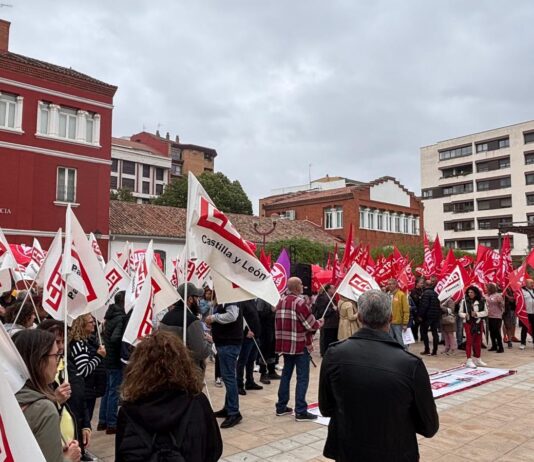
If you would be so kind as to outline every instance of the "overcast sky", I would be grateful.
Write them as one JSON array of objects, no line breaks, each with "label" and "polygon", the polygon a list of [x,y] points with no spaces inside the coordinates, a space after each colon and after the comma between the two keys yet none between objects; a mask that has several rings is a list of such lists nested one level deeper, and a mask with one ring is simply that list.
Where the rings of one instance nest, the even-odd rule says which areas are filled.
[{"label": "overcast sky", "polygon": [[420,194],[419,147],[449,138],[534,119],[534,1],[372,0],[146,0],[0,0],[14,6],[0,8],[0,17],[12,21],[9,50],[81,71],[119,87],[114,102],[113,136],[131,135],[144,129],[180,136],[181,141],[217,149],[216,169],[241,182],[257,210],[257,198],[269,195],[271,188],[307,183],[309,163],[312,178],[338,175],[364,181],[392,174],[411,190]]}]

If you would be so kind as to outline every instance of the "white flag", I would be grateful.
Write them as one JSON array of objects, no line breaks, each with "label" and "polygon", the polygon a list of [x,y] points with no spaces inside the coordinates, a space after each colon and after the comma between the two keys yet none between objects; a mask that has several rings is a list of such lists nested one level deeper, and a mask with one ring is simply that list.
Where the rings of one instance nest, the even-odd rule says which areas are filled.
[{"label": "white flag", "polygon": [[459,266],[457,265],[447,278],[444,283],[439,292],[438,297],[439,301],[443,301],[453,296],[463,289],[464,283],[461,271]]},{"label": "white flag", "polygon": [[1,369],[0,370],[0,461],[3,462],[46,462],[41,450],[14,395],[11,390],[9,383]]},{"label": "white flag", "polygon": [[35,237],[33,240],[33,245],[32,250],[31,259],[26,268],[26,274],[28,279],[32,280],[36,278],[38,274],[43,262],[46,255],[41,246],[38,240]]},{"label": "white flag", "polygon": [[65,316],[63,303],[63,294],[65,283],[61,270],[62,262],[62,244],[61,229],[59,229],[51,244],[46,257],[43,263],[43,269],[41,272],[43,280],[43,291],[42,306],[55,320],[64,320]]},{"label": "white flag", "polygon": [[130,245],[128,241],[127,240],[121,251],[116,253],[117,259],[118,262],[125,271],[131,276],[131,272],[129,266],[129,257]]},{"label": "white flag", "polygon": [[[77,295],[69,293],[69,316],[76,317],[94,311],[102,307],[105,303],[108,297],[108,286],[105,278],[103,269],[98,260],[79,222],[69,206],[67,212],[67,225],[70,225],[72,243],[70,247],[65,241],[64,259],[71,262],[70,271],[64,264],[64,271],[66,271],[68,285],[78,291]],[[76,303],[80,298],[80,292],[84,296],[81,303]],[[66,241],[70,234],[66,233]],[[66,255],[70,249],[70,255]],[[70,299],[74,302],[70,304]]]},{"label": "white flag", "polygon": [[338,287],[337,292],[341,295],[353,301],[357,301],[360,295],[369,290],[374,289],[380,290],[380,287],[372,276],[364,270],[361,266],[354,262],[353,264]]},{"label": "white flag", "polygon": [[220,275],[215,271],[211,271],[210,273],[213,283],[213,288],[217,296],[217,302],[221,304],[228,303],[237,303],[237,302],[249,300],[257,298],[256,296],[248,292],[237,286],[227,279]]},{"label": "white flag", "polygon": [[91,232],[89,236],[89,241],[97,258],[97,259],[102,267],[103,268],[104,268],[106,264],[97,240],[93,233]]},{"label": "white flag", "polygon": [[[20,355],[7,331],[2,323],[0,323],[0,370],[2,370],[11,388],[13,393],[15,393],[19,391],[30,377],[26,365]],[[0,452],[0,461],[2,456]]]},{"label": "white flag", "polygon": [[12,286],[12,276],[15,277],[15,272],[20,268],[16,261],[9,245],[1,228],[0,229],[0,289],[2,292],[11,290]]},{"label": "white flag", "polygon": [[151,266],[151,272],[153,295],[153,309],[155,314],[169,307],[178,301],[180,298],[178,293],[171,283],[166,277],[157,264],[152,259]]},{"label": "white flag", "polygon": [[141,290],[146,279],[149,278],[150,263],[153,258],[153,244],[150,240],[148,247],[144,253],[142,260],[138,262],[135,272],[127,289],[125,295],[125,311],[128,312],[136,305],[138,297],[140,296]]},{"label": "white flag", "polygon": [[188,202],[186,235],[187,245],[190,253],[189,258],[197,258],[203,261],[220,275],[253,295],[266,301],[272,305],[277,306],[280,296],[270,273],[256,257],[254,253],[246,242],[224,214],[218,210],[193,174],[189,171],[188,186]]},{"label": "white flag", "polygon": [[116,258],[111,258],[106,265],[104,270],[106,279],[108,286],[108,298],[104,306],[92,313],[101,323],[103,321],[108,307],[114,302],[115,297],[118,292],[127,290],[130,283],[131,279],[127,273],[115,259]]}]

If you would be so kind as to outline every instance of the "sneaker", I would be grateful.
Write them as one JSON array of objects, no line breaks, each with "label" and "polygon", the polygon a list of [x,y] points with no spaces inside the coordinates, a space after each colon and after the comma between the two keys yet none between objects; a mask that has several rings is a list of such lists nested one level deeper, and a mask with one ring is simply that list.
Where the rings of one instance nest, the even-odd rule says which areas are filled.
[{"label": "sneaker", "polygon": [[263,384],[268,385],[271,383],[267,374],[261,374],[260,378],[260,382]]},{"label": "sneaker", "polygon": [[246,390],[262,390],[263,388],[263,386],[258,385],[258,384],[254,382],[250,384],[246,384],[245,387]]},{"label": "sneaker", "polygon": [[465,367],[471,368],[475,368],[477,367],[472,358],[468,358],[465,364]]},{"label": "sneaker", "polygon": [[476,366],[485,367],[487,366],[487,364],[483,362],[480,358],[476,358],[475,356],[474,360],[474,364],[475,362]]},{"label": "sneaker", "polygon": [[284,410],[280,411],[276,410],[276,415],[278,416],[282,416],[289,415],[293,413],[293,409],[287,406],[286,406]]},{"label": "sneaker", "polygon": [[276,370],[280,370],[280,372],[283,368],[284,367],[277,364],[275,367]]},{"label": "sneaker", "polygon": [[508,348],[513,348],[513,344],[512,341],[509,341],[508,344]]},{"label": "sneaker", "polygon": [[242,421],[242,415],[240,413],[230,416],[229,416],[221,423],[220,427],[223,428],[230,428],[238,424]]},{"label": "sneaker", "polygon": [[215,380],[215,386],[219,388],[223,387],[223,384],[221,379],[220,377]]},{"label": "sneaker", "polygon": [[521,344],[519,348],[521,350],[525,350],[526,346],[527,345]]},{"label": "sneaker", "polygon": [[305,413],[295,415],[295,420],[298,421],[312,421],[317,419],[317,415],[312,414],[306,411]]}]

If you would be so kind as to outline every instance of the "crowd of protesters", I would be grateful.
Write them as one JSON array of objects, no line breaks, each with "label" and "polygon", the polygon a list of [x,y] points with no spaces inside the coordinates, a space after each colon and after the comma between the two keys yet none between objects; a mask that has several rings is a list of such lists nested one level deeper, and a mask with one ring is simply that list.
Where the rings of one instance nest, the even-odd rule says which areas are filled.
[{"label": "crowd of protesters", "polygon": [[[222,441],[216,419],[221,418],[220,428],[231,428],[243,420],[238,400],[249,392],[259,392],[266,386],[278,384],[277,417],[294,414],[297,421],[315,420],[317,416],[309,412],[306,400],[314,335],[319,332],[321,357],[338,341],[355,337],[362,327],[357,303],[336,294],[336,287],[327,283],[314,298],[303,295],[304,288],[301,279],[290,278],[285,292],[276,308],[259,299],[236,303],[219,304],[213,290],[188,284],[186,301],[184,284],[178,288],[181,300],[154,319],[155,331],[132,349],[121,341],[129,319],[124,304],[124,292],[119,292],[107,310],[101,327],[91,314],[83,315],[72,321],[65,346],[63,323],[48,318],[35,296],[36,307],[11,293],[0,296],[0,318],[28,367],[31,379],[16,396],[47,461],[94,460],[86,448],[90,446],[93,415],[97,398],[101,398],[96,429],[116,437],[116,461],[149,460],[149,453],[156,447],[166,451],[177,451],[188,460],[218,460],[222,452]],[[421,355],[437,356],[442,343],[442,354],[453,355],[464,349],[467,367],[486,366],[481,358],[483,348],[499,354],[519,341],[521,350],[526,348],[528,326],[521,325],[520,341],[515,336],[517,322],[514,296],[509,290],[503,294],[493,282],[485,286],[485,295],[475,286],[468,287],[463,298],[440,301],[435,290],[435,279],[420,278],[411,292],[402,292],[396,279],[390,279],[382,290],[390,306],[389,339],[405,350],[410,349],[410,335],[425,345]],[[202,389],[211,384],[205,373],[207,360],[215,363],[215,386],[225,386],[225,405],[214,413]],[[530,326],[534,327],[534,281],[528,279],[523,290]],[[289,407],[291,382],[296,370],[295,408]],[[181,341],[184,335],[184,310],[186,317],[186,349]],[[277,365],[283,355],[283,368]],[[254,378],[257,371],[261,385]]]}]

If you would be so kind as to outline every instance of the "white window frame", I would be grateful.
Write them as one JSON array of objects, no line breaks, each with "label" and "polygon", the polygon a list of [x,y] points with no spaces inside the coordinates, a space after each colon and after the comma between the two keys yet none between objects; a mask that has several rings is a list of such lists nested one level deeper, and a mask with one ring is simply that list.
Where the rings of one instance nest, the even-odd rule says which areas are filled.
[{"label": "white window frame", "polygon": [[[2,94],[0,91],[0,101],[6,103],[5,112],[5,125],[0,125],[0,129],[19,133],[23,133],[22,128],[23,97],[15,94],[7,93]],[[13,124],[12,127],[9,123],[9,108],[13,106]]]},{"label": "white window frame", "polygon": [[367,215],[364,209],[360,208],[360,229],[366,229]]},{"label": "white window frame", "polygon": [[377,225],[376,229],[379,231],[383,231],[384,225],[384,215],[382,212],[378,211],[377,212],[376,216],[377,218]]},{"label": "white window frame", "polygon": [[[38,101],[37,120],[36,137],[52,138],[56,140],[69,143],[73,143],[96,147],[100,147],[100,122],[101,118],[99,114],[87,112],[88,111],[67,107],[62,107],[56,104],[50,103],[43,101]],[[61,115],[67,117],[65,136],[61,136],[59,132],[60,120]],[[41,120],[43,111],[47,111],[48,115],[48,121],[46,131],[41,128]],[[75,124],[73,137],[69,137],[69,128],[71,124]],[[88,121],[92,121],[92,130],[88,125]]]},{"label": "white window frame", "polygon": [[[58,166],[56,176],[56,199],[55,203],[62,204],[66,204],[70,203],[73,204],[77,204],[76,200],[77,190],[77,168]],[[68,186],[69,172],[73,172],[74,178],[74,186],[73,197],[72,201],[68,200]],[[64,197],[59,197],[59,186],[60,170],[65,170],[64,187]]]},{"label": "white window frame", "polygon": [[343,229],[343,211],[342,207],[338,206],[337,207],[333,207],[325,209],[324,211],[325,225],[325,229],[331,230],[332,229]]}]

